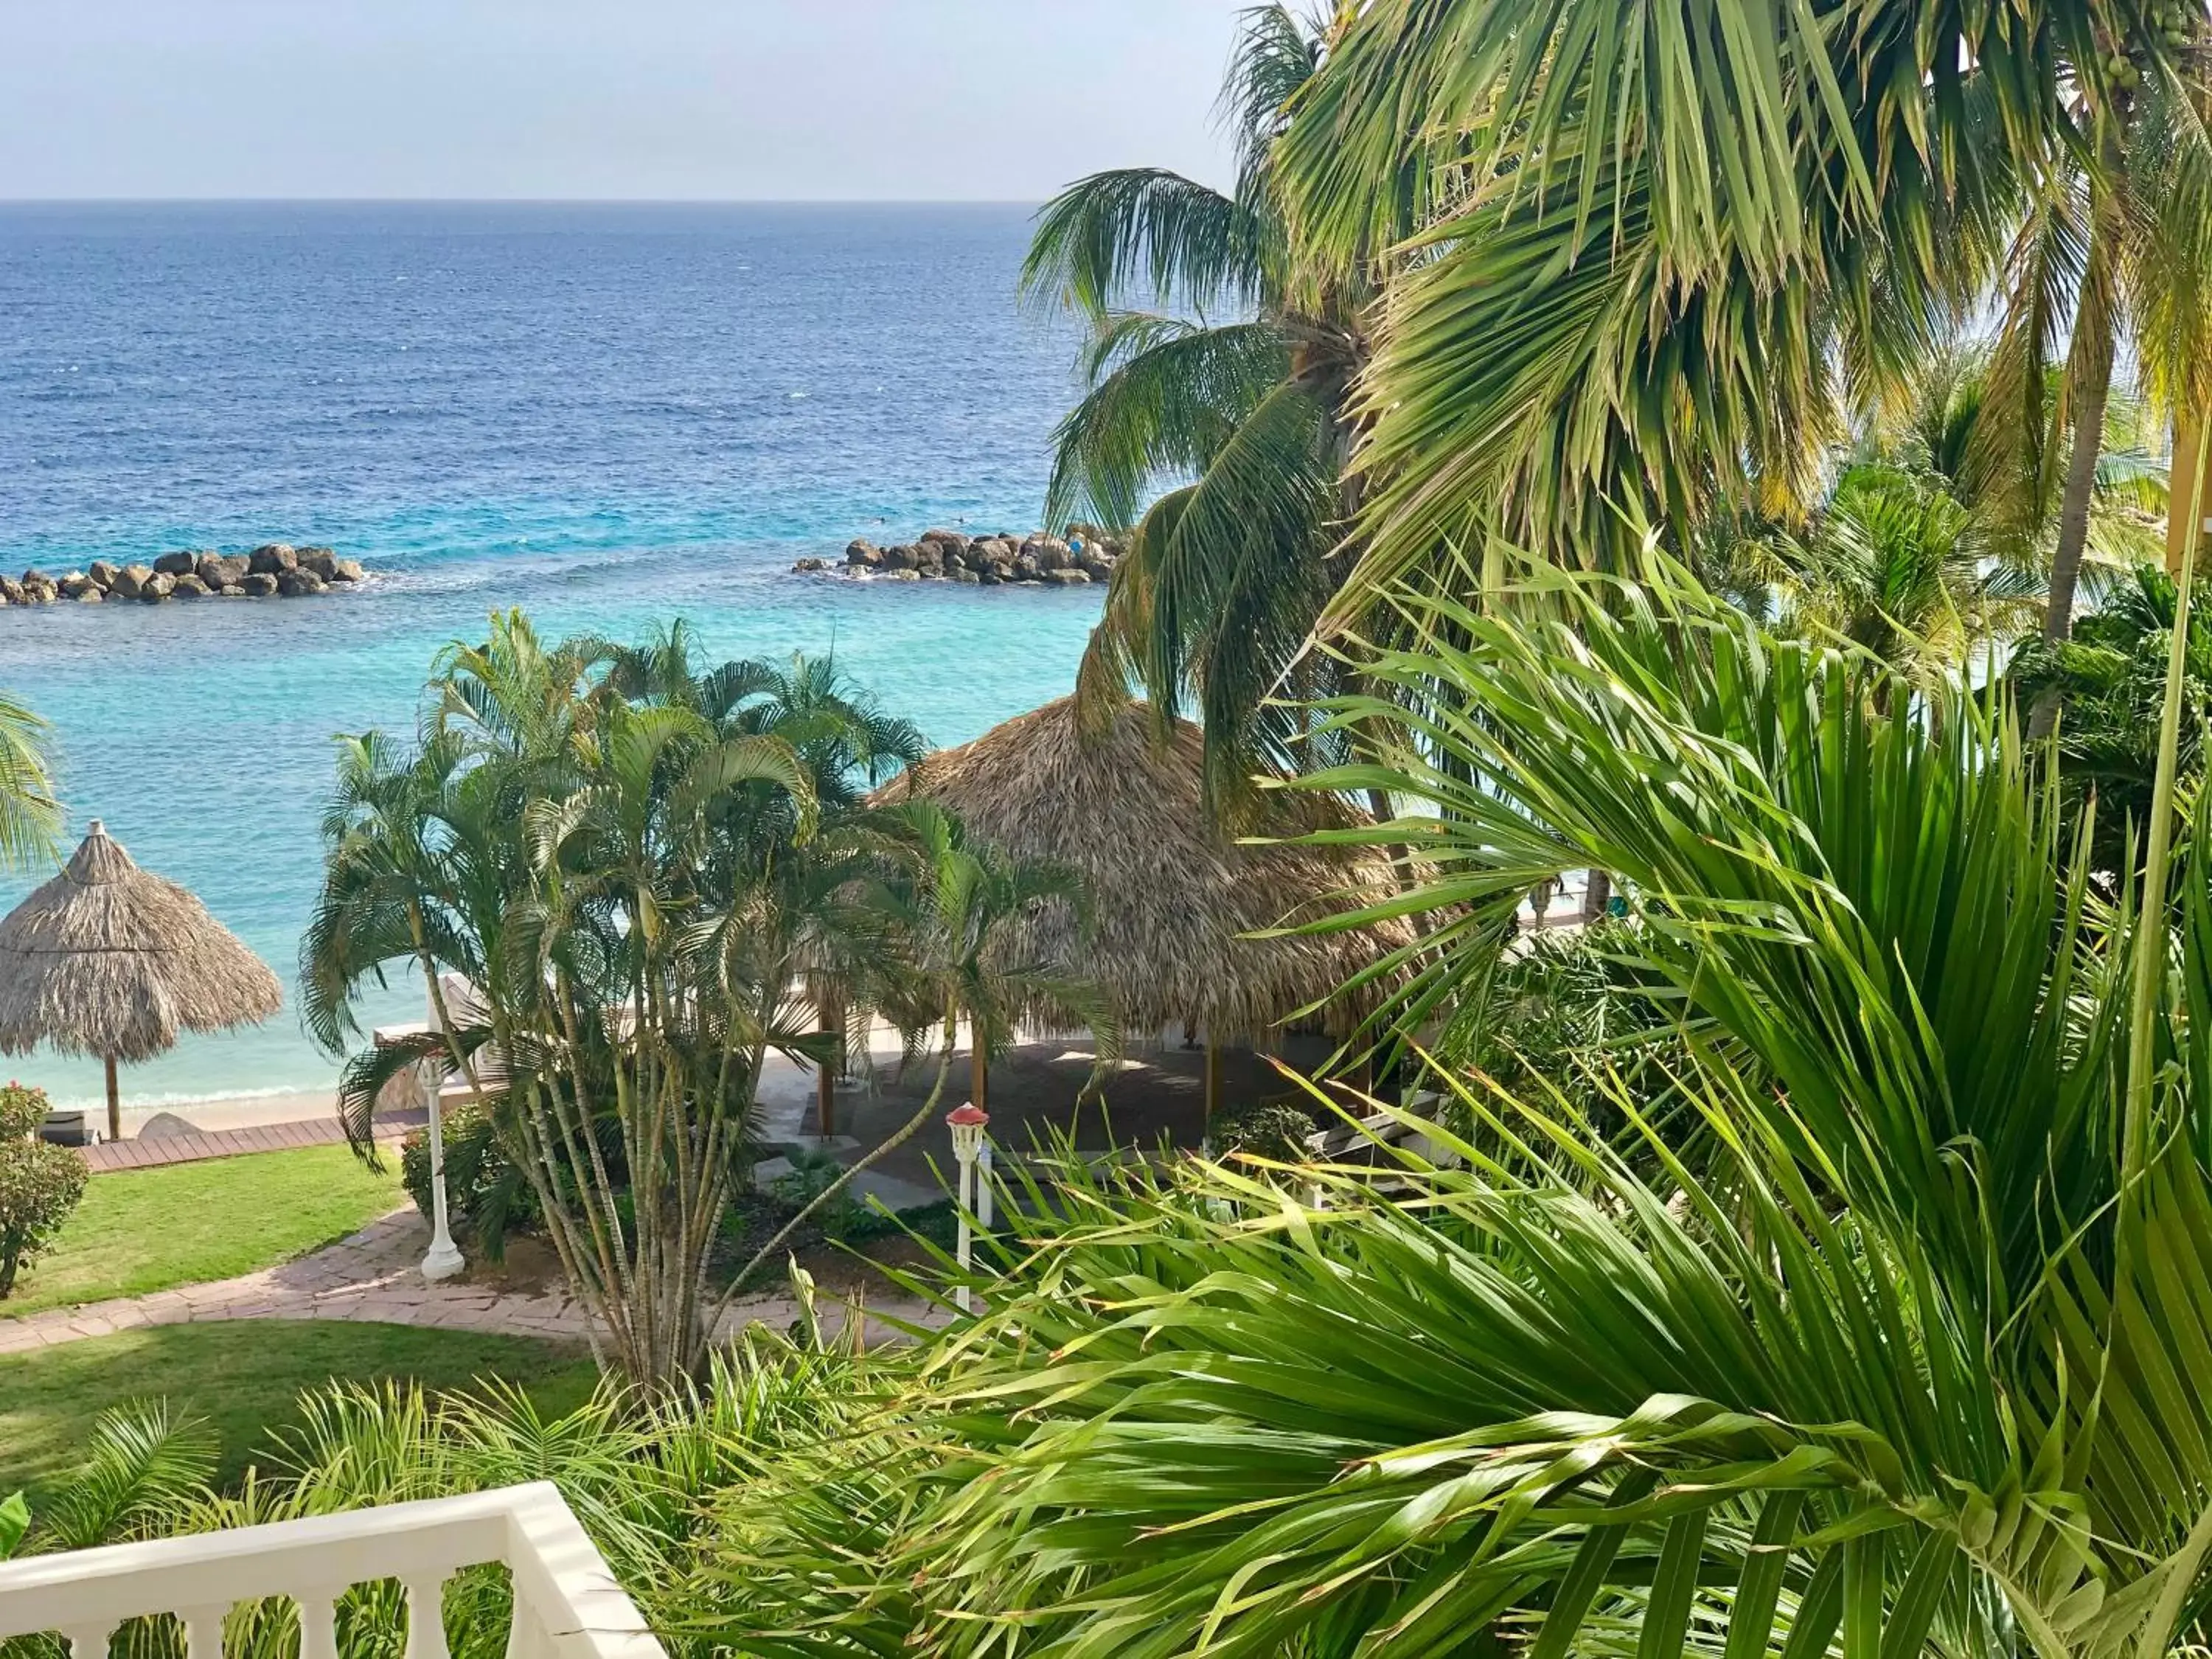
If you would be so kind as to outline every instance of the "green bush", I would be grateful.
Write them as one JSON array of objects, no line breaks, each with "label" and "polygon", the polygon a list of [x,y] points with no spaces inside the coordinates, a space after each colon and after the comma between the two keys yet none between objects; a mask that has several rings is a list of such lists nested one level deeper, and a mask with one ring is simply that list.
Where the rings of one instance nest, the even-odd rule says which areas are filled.
[{"label": "green bush", "polygon": [[[508,1161],[500,1147],[488,1116],[473,1107],[447,1109],[442,1121],[450,1228],[456,1237],[471,1239],[487,1260],[495,1263],[502,1258],[504,1240],[510,1231],[530,1232],[539,1224],[537,1198],[524,1174]],[[428,1218],[433,1211],[428,1132],[416,1130],[404,1138],[401,1155],[402,1183],[421,1212]]]},{"label": "green bush", "polygon": [[1311,1113],[1291,1101],[1263,1103],[1219,1115],[1209,1126],[1208,1137],[1220,1159],[1241,1152],[1279,1162],[1297,1163],[1306,1161],[1311,1154],[1306,1140],[1316,1129],[1316,1121]]},{"label": "green bush", "polygon": [[73,1152],[40,1141],[36,1135],[50,1109],[46,1091],[11,1081],[0,1091],[0,1300],[12,1293],[19,1272],[52,1243],[64,1221],[82,1199],[88,1175],[86,1162]]}]

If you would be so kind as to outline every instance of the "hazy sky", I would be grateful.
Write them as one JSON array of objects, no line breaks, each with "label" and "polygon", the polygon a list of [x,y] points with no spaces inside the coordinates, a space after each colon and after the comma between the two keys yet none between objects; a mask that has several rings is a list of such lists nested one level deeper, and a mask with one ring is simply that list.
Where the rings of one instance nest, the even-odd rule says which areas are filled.
[{"label": "hazy sky", "polygon": [[1242,0],[0,0],[0,198],[411,197],[1038,200],[1079,173],[1126,163],[1167,165],[1223,182],[1228,157],[1210,110]]}]

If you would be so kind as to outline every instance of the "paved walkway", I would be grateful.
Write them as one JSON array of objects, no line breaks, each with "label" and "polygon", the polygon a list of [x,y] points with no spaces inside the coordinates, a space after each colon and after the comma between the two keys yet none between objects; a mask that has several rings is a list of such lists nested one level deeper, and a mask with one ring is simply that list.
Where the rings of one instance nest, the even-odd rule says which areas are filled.
[{"label": "paved walkway", "polygon": [[[102,1142],[79,1149],[92,1173],[155,1167],[239,1155],[342,1143],[345,1134],[336,1115],[324,1119],[284,1122],[221,1131],[185,1130]],[[380,1140],[396,1138],[427,1121],[427,1113],[417,1111],[376,1117],[374,1129]]]},{"label": "paved walkway", "polygon": [[[392,1323],[584,1342],[588,1316],[561,1287],[532,1294],[461,1281],[427,1283],[418,1271],[428,1239],[428,1225],[410,1206],[385,1217],[344,1240],[296,1261],[224,1280],[0,1321],[0,1355],[21,1352],[149,1326],[258,1318],[336,1320]],[[725,1316],[720,1333],[726,1337],[757,1320],[781,1328],[797,1317],[797,1304],[788,1295],[742,1301]],[[871,1311],[912,1320],[924,1315],[922,1304],[888,1301],[871,1305]],[[821,1300],[825,1323],[836,1326],[837,1308],[826,1294]]]}]

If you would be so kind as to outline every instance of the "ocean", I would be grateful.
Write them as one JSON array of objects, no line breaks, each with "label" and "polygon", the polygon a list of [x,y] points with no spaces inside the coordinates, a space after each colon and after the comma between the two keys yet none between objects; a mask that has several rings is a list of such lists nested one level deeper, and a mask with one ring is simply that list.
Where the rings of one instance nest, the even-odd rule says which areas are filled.
[{"label": "ocean", "polygon": [[[98,817],[142,864],[191,888],[288,982],[287,1011],[247,1032],[196,1038],[124,1075],[127,1105],[326,1087],[338,1066],[306,1038],[290,1002],[299,939],[316,886],[333,733],[413,728],[423,678],[442,645],[481,635],[489,611],[521,605],[549,636],[582,629],[631,639],[682,617],[713,658],[823,653],[945,744],[1066,692],[1098,605],[1096,592],[851,582],[792,574],[799,556],[836,556],[853,536],[907,540],[930,525],[1025,532],[1038,521],[1053,427],[1077,396],[1068,325],[1021,308],[1015,290],[1030,210],[1012,206],[0,204],[0,571],[143,559],[172,549],[323,543],[365,562],[376,579],[365,591],[320,599],[0,609],[0,684],[52,721],[72,838]],[[0,1069],[75,1103],[100,1097],[98,1064],[40,1054],[0,1061]],[[382,1019],[419,1018],[415,994],[397,986],[368,1011]],[[30,884],[0,877],[0,908]]]}]

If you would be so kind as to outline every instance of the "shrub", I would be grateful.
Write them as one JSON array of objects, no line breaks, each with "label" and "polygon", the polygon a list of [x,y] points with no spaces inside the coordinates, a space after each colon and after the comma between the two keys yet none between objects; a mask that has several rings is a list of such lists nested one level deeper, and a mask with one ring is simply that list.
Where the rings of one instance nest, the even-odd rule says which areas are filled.
[{"label": "shrub", "polygon": [[[475,1107],[447,1109],[442,1118],[450,1227],[457,1237],[470,1237],[488,1261],[496,1263],[502,1258],[504,1239],[509,1231],[532,1231],[540,1221],[536,1196],[525,1176],[503,1155],[489,1118]],[[426,1131],[415,1131],[404,1138],[401,1156],[402,1183],[421,1212],[428,1218],[433,1210],[428,1141]]]},{"label": "shrub", "polygon": [[35,1133],[48,1113],[48,1100],[45,1091],[11,1082],[0,1090],[0,1300],[12,1293],[19,1271],[50,1245],[65,1219],[81,1200],[88,1176],[87,1164],[75,1152],[40,1141]]},{"label": "shrub", "polygon": [[1292,1102],[1281,1101],[1260,1103],[1220,1115],[1210,1123],[1208,1137],[1218,1158],[1226,1159],[1238,1152],[1284,1163],[1300,1163],[1310,1158],[1307,1139],[1317,1127],[1312,1114]]}]

